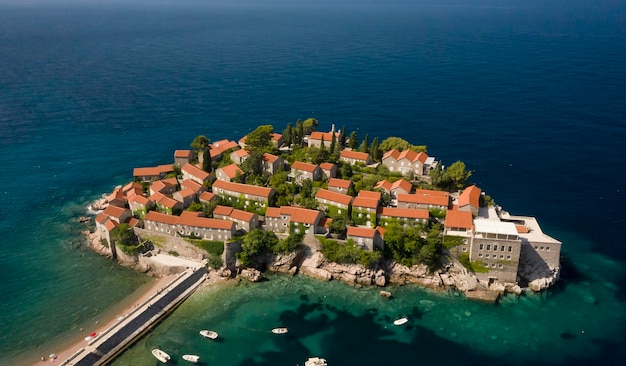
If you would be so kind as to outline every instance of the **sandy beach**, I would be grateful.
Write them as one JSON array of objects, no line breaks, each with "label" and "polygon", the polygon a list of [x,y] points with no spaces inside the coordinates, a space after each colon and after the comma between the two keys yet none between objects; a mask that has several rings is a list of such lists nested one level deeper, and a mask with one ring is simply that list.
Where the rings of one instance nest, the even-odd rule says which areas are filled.
[{"label": "sandy beach", "polygon": [[[38,349],[24,356],[24,362],[34,366],[49,363],[61,364],[72,355],[79,350],[87,345],[85,338],[93,332],[99,334],[113,325],[117,321],[119,317],[124,316],[155,294],[158,290],[166,285],[177,277],[176,274],[162,277],[156,279],[139,288],[116,306],[113,307],[114,312],[110,314],[106,313],[101,317],[93,319],[93,326],[89,328],[84,327],[79,330],[72,331],[73,335],[68,335],[64,344],[52,345],[45,345]],[[51,354],[56,354],[57,358],[53,361],[47,357]],[[46,360],[41,360],[42,355]],[[118,311],[121,307],[122,311]]]}]

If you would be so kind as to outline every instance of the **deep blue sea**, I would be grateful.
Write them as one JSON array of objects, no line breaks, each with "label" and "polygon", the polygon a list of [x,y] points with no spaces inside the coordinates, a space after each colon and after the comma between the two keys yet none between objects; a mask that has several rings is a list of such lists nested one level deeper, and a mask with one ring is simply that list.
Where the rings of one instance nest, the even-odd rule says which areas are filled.
[{"label": "deep blue sea", "polygon": [[[61,0],[0,0],[0,349],[0,365],[27,363],[23,353],[54,352],[54,346],[100,317],[149,279],[116,265],[86,249],[80,231],[86,228],[76,222],[91,200],[132,178],[132,167],[172,162],[173,149],[184,149],[200,133],[212,139],[237,139],[260,124],[272,124],[278,132],[298,119],[317,117],[323,131],[334,125],[371,137],[401,136],[415,144],[427,144],[430,154],[447,165],[461,159],[474,172],[471,179],[510,213],[536,216],[545,231],[563,242],[562,282],[544,294],[505,299],[497,306],[472,303],[451,294],[438,294],[412,287],[395,288],[393,301],[382,301],[374,289],[355,289],[342,284],[276,276],[261,285],[217,286],[200,291],[157,328],[118,359],[114,365],[155,365],[147,350],[159,345],[178,358],[183,353],[198,353],[212,365],[301,365],[310,355],[324,356],[332,365],[515,364],[560,365],[621,365],[626,356],[626,243],[626,169],[626,1],[614,0],[368,0],[97,1]],[[218,329],[224,342],[208,344],[196,334],[200,328]],[[410,327],[398,329],[389,324],[399,313],[411,315]],[[289,337],[277,338],[266,332],[279,323],[290,327]]]}]

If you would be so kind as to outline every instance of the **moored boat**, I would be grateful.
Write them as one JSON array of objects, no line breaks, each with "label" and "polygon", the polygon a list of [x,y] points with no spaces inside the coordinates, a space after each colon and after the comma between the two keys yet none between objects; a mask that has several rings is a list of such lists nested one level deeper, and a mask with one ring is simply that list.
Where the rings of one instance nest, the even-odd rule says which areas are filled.
[{"label": "moored boat", "polygon": [[406,324],[408,322],[408,318],[404,317],[403,317],[393,321],[394,325],[398,326]]},{"label": "moored boat", "polygon": [[153,349],[152,352],[153,356],[163,363],[166,363],[170,360],[170,356],[165,352],[159,349]]},{"label": "moored boat", "polygon": [[193,363],[198,363],[200,358],[198,355],[193,355],[185,354],[187,355],[183,355],[182,358],[187,361]]},{"label": "moored boat", "polygon": [[326,360],[322,358],[316,357],[311,357],[305,362],[305,366],[326,366],[328,365]]},{"label": "moored boat", "polygon": [[214,331],[208,330],[201,330],[199,333],[203,336],[210,339],[214,339],[218,338],[218,333]]},{"label": "moored boat", "polygon": [[288,332],[288,329],[283,327],[279,327],[281,328],[276,328],[272,329],[272,333],[277,334],[284,334]]}]

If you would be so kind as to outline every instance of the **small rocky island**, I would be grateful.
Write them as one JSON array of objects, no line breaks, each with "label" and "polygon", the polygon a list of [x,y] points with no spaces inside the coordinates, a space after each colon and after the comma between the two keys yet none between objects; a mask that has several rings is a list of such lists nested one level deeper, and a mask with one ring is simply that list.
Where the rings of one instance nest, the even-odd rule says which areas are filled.
[{"label": "small rocky island", "polygon": [[115,189],[90,206],[96,213],[95,230],[86,232],[93,250],[150,273],[164,274],[178,271],[200,261],[223,277],[240,277],[259,282],[265,270],[295,274],[299,272],[325,281],[338,280],[357,286],[381,286],[412,283],[434,289],[463,291],[468,298],[493,301],[503,292],[521,294],[524,288],[539,292],[555,283],[559,275],[560,242],[543,233],[536,218],[508,214],[477,186],[470,183],[471,173],[460,160],[446,167],[427,152],[426,146],[411,144],[400,137],[390,137],[382,141],[342,129],[319,133],[317,119],[306,119],[289,125],[279,134],[272,125],[262,125],[237,141],[222,140],[211,142],[206,136],[198,136],[191,142],[191,149],[174,151],[173,162],[157,166],[134,168],[133,181]]}]

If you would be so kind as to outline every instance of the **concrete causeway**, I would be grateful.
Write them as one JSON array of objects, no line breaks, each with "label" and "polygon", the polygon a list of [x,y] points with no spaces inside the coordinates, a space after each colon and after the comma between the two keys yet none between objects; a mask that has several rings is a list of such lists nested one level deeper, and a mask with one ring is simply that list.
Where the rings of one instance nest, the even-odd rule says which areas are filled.
[{"label": "concrete causeway", "polygon": [[101,365],[105,364],[116,356],[149,330],[154,325],[183,301],[205,280],[207,272],[205,268],[187,270],[156,294],[119,321],[90,342],[88,346],[82,348],[61,364],[68,366],[82,366]]}]

